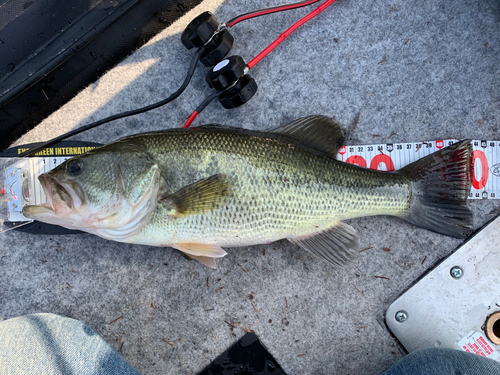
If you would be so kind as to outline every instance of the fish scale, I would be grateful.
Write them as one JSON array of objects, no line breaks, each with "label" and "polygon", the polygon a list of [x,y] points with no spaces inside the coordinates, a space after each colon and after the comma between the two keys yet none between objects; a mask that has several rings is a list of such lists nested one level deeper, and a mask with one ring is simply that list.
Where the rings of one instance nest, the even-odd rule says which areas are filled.
[{"label": "fish scale", "polygon": [[168,211],[160,205],[150,223],[131,241],[150,244],[168,243],[165,239],[175,237],[174,242],[206,242],[217,243],[221,246],[241,246],[258,243],[265,243],[288,237],[298,237],[327,229],[342,220],[356,217],[385,214],[401,216],[409,211],[409,180],[398,174],[374,171],[337,161],[334,156],[320,151],[290,137],[257,132],[202,128],[192,131],[177,130],[129,137],[128,141],[142,144],[165,171],[168,186],[174,191],[202,179],[218,174],[228,177],[232,186],[231,191],[217,210],[172,220]]}]

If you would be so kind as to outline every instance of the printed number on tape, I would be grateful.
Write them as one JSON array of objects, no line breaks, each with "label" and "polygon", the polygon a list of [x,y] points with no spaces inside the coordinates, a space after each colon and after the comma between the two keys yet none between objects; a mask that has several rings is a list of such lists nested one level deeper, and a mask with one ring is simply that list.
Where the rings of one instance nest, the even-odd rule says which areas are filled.
[{"label": "printed number on tape", "polygon": [[[343,146],[339,151],[336,159],[364,167],[379,170],[390,171],[397,170],[419,159],[454,143],[458,140],[453,139],[424,142],[366,145],[354,146]],[[472,140],[473,151],[472,158],[471,179],[472,185],[469,199],[499,199],[500,195],[500,141]]]}]

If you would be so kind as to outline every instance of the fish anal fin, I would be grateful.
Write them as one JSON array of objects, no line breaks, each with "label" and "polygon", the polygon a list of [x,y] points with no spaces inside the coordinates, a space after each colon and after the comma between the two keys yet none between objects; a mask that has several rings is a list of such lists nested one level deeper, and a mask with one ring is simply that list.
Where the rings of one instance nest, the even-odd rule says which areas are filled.
[{"label": "fish anal fin", "polygon": [[334,155],[338,153],[339,149],[344,145],[344,136],[340,124],[328,116],[315,115],[302,118],[296,120],[287,125],[281,127],[272,131],[274,133],[283,134],[306,143],[316,148]]},{"label": "fish anal fin", "polygon": [[325,261],[333,265],[342,266],[353,260],[357,252],[359,245],[359,239],[353,227],[341,222],[339,224],[322,232],[307,236],[287,239],[296,244]]},{"label": "fish anal fin", "polygon": [[201,180],[184,187],[172,194],[166,194],[160,197],[160,203],[172,205],[172,214],[175,216],[180,216],[203,213],[217,208],[222,202],[224,197],[228,194],[230,186],[223,175],[217,174]]}]

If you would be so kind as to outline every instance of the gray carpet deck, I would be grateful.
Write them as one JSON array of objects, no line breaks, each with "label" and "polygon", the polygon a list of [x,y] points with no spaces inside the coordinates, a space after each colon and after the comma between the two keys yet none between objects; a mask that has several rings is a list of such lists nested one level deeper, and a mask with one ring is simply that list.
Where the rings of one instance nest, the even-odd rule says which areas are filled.
[{"label": "gray carpet deck", "polygon": [[[52,312],[81,320],[105,338],[132,365],[145,374],[195,374],[244,334],[244,329],[252,329],[289,374],[379,374],[405,354],[385,326],[383,316],[389,302],[445,256],[451,253],[462,241],[425,231],[396,218],[376,217],[349,221],[360,234],[362,252],[354,263],[344,268],[332,268],[286,241],[230,250],[214,270],[185,260],[176,250],[114,243],[91,235],[55,236],[32,235],[11,231],[0,236],[0,320],[36,312]],[[349,144],[404,142],[449,138],[500,139],[498,124],[500,117],[500,28],[500,2],[493,0],[482,1],[464,0],[402,1],[340,0],[290,37],[251,71],[259,86],[258,94],[246,105],[229,111],[213,102],[194,123],[220,123],[265,131],[309,114],[328,114],[352,129]],[[284,3],[276,0],[207,1],[145,45],[22,138],[18,144],[44,140],[103,117],[156,102],[177,89],[193,55],[180,44],[180,33],[189,21],[204,10],[212,10],[221,22],[248,10]],[[188,89],[178,100],[162,108],[135,117],[119,120],[74,138],[105,143],[136,132],[178,127],[210,91],[204,80],[207,69],[200,65]],[[236,43],[231,54],[240,54],[247,62],[310,8],[249,20],[232,28]],[[498,215],[498,201],[473,201],[476,228]],[[359,112],[359,122],[352,122]]]}]

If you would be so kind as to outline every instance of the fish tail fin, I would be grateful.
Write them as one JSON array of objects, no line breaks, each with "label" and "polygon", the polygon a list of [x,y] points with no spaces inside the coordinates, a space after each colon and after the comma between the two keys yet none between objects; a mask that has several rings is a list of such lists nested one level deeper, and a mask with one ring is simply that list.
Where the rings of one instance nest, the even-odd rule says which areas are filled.
[{"label": "fish tail fin", "polygon": [[467,199],[471,188],[470,173],[470,162],[472,151],[470,140],[463,140],[414,162],[399,171],[411,180],[411,200],[409,213],[403,218],[411,223],[435,232],[458,238],[467,237],[472,231],[472,213],[467,205]]}]

